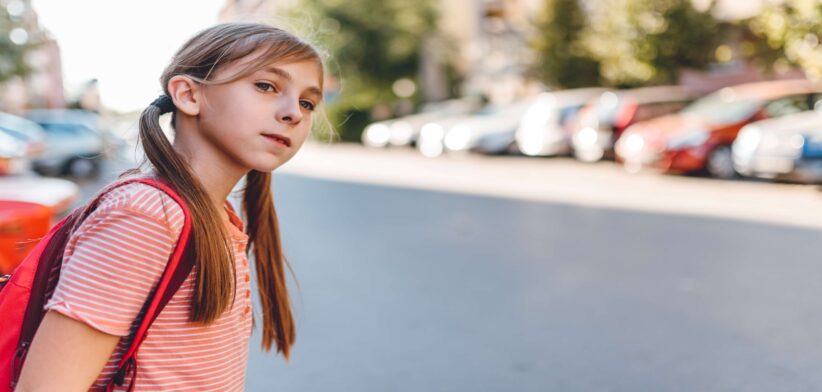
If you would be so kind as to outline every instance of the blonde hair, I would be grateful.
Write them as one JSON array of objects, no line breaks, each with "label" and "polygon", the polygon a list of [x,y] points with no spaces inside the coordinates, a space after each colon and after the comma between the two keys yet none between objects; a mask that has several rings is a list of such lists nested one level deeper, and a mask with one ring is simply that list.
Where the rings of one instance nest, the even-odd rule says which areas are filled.
[{"label": "blonde hair", "polygon": [[[189,208],[193,222],[193,236],[196,278],[189,320],[209,325],[233,304],[236,280],[232,247],[220,215],[186,161],[173,147],[159,125],[160,108],[149,106],[140,114],[139,137],[146,157],[161,178],[166,181],[178,192]],[[281,29],[260,23],[225,23],[205,29],[183,44],[163,73],[160,79],[166,95],[169,80],[175,75],[185,75],[198,82],[208,84],[225,83],[242,78],[275,62],[316,61],[320,70],[320,88],[322,88],[324,68],[321,55],[312,45]],[[283,254],[278,220],[271,192],[271,173],[252,170],[247,174],[242,200],[249,238],[247,253],[253,252],[263,320],[262,347],[268,351],[274,343],[287,360],[295,339],[295,329],[285,277],[285,267],[291,268]],[[253,53],[262,53],[242,69],[226,79],[214,80],[212,75],[223,67]],[[172,127],[175,118],[172,113]]]}]

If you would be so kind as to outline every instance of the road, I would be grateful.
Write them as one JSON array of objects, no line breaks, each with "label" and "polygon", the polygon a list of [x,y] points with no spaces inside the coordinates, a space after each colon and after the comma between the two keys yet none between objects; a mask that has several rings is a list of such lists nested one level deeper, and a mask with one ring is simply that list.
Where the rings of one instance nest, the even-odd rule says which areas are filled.
[{"label": "road", "polygon": [[[259,351],[256,334],[248,370],[248,391],[809,391],[822,389],[822,284],[822,264],[818,260],[820,192],[814,187],[744,181],[727,182],[668,176],[628,176],[609,164],[589,166],[565,160],[464,157],[429,161],[405,151],[373,152],[350,146],[334,147],[310,146],[275,176],[274,190],[286,252],[300,285],[292,289],[299,333],[291,362]],[[83,188],[91,192],[100,182],[87,182]]]}]

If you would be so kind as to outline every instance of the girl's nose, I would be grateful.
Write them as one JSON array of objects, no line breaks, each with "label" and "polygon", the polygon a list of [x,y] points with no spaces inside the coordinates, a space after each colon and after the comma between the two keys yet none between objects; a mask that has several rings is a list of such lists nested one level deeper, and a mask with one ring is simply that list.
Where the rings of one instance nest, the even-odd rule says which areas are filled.
[{"label": "girl's nose", "polygon": [[300,108],[299,101],[284,103],[279,109],[277,116],[277,120],[280,122],[291,125],[295,125],[299,124],[302,119],[302,113]]}]

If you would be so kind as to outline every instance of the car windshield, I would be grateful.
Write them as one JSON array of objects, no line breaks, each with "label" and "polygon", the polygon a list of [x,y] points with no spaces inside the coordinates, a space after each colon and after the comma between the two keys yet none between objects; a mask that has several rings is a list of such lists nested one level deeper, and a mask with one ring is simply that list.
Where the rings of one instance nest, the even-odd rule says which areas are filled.
[{"label": "car windshield", "polygon": [[568,106],[564,107],[560,110],[559,119],[559,124],[564,124],[571,120],[574,115],[581,109],[582,105],[574,105],[572,106]]},{"label": "car windshield", "polygon": [[61,123],[43,123],[42,126],[46,133],[50,135],[81,136],[85,136],[93,133],[93,131],[88,128],[84,126],[79,124]]},{"label": "car windshield", "polygon": [[19,117],[5,114],[0,114],[0,127],[9,130],[13,130],[23,134],[30,135],[27,137],[32,137],[39,134],[42,132],[41,128],[35,123]]},{"label": "car windshield", "polygon": [[724,94],[716,93],[696,101],[681,111],[683,115],[716,124],[725,124],[739,122],[752,116],[763,106],[763,101],[759,99],[744,98],[738,99],[730,98]]}]

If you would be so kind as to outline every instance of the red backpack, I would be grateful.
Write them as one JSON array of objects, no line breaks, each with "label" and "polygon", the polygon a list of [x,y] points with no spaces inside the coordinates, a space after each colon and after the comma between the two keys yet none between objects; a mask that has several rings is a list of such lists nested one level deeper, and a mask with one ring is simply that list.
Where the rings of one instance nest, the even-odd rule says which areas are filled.
[{"label": "red backpack", "polygon": [[115,385],[122,386],[127,376],[132,375],[128,390],[132,392],[137,369],[135,353],[145,338],[147,330],[192,270],[194,263],[190,246],[194,242],[189,240],[192,225],[189,211],[180,197],[165,183],[146,178],[133,178],[113,184],[84,207],[79,208],[57,223],[39,242],[11,274],[0,278],[0,356],[0,391],[13,391],[19,378],[21,369],[34,335],[45,313],[43,308],[53,293],[59,278],[65,246],[73,231],[97,206],[102,195],[115,188],[129,183],[140,182],[160,189],[174,199],[182,208],[185,218],[179,242],[175,248],[154,292],[149,295],[135,323],[140,323],[130,340],[130,346],[119,363],[118,371],[106,388],[111,392]]}]

